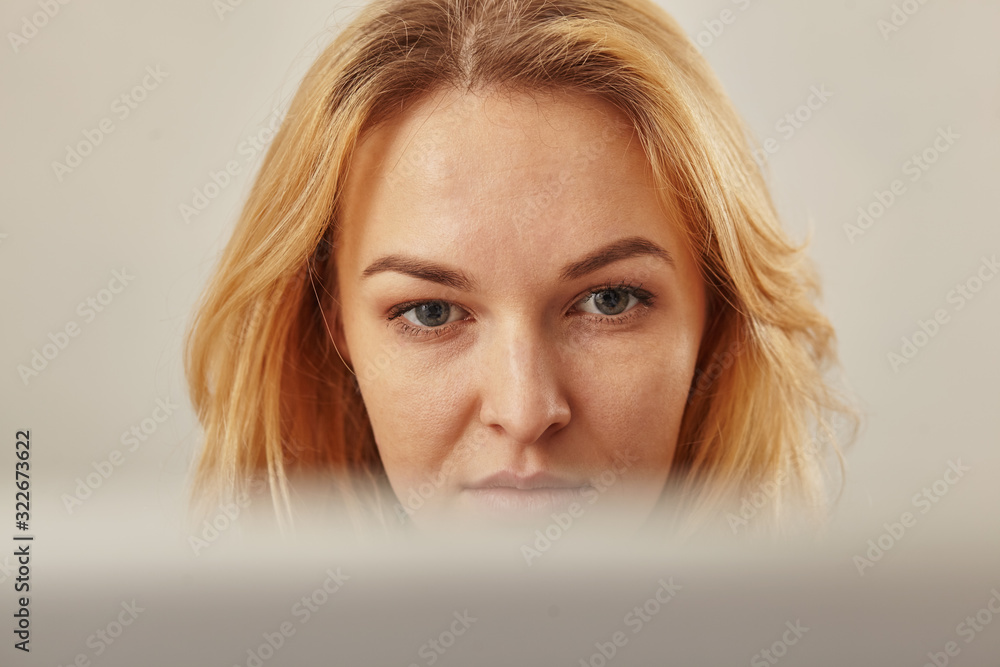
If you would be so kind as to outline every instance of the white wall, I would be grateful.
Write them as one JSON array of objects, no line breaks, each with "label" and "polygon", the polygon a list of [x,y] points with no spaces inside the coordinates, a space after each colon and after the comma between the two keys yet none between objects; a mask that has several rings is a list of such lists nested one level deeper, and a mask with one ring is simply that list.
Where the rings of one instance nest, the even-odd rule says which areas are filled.
[{"label": "white wall", "polygon": [[[9,37],[40,11],[36,1],[8,0],[0,10],[0,54],[3,215],[0,219],[0,358],[0,439],[4,470],[12,470],[14,432],[31,428],[35,526],[40,536],[69,520],[117,516],[122,507],[138,510],[148,525],[175,525],[198,432],[187,398],[180,357],[181,342],[194,304],[234,223],[260,158],[244,143],[279,113],[321,45],[354,15],[359,3],[307,0],[286,3],[246,0],[220,18],[211,0],[69,2],[16,49]],[[705,46],[704,53],[760,139],[773,138],[778,149],[769,159],[775,198],[788,228],[799,239],[812,232],[811,252],[823,272],[825,308],[837,327],[846,375],[867,413],[865,430],[848,457],[850,471],[841,518],[872,538],[913,504],[911,498],[958,459],[973,470],[921,520],[929,529],[970,535],[995,528],[1000,489],[1000,278],[990,281],[960,308],[952,289],[974,279],[984,259],[1000,255],[1000,159],[1000,3],[993,0],[903,2],[917,11],[892,33],[878,27],[894,14],[891,0],[804,2],[800,0],[664,0],[663,4]],[[125,460],[82,505],[68,512],[61,497],[118,448]],[[179,209],[233,159],[241,171],[199,215],[185,221]],[[44,370],[24,383],[17,370],[72,321],[80,329]],[[887,358],[940,309],[948,319],[913,359],[895,369]],[[57,175],[52,165],[103,121],[113,128],[71,173]],[[152,415],[159,399],[178,407],[134,452],[121,443],[122,434]],[[853,240],[845,229],[897,179],[902,182],[889,209]],[[912,155],[933,147],[940,130],[958,137],[917,180],[906,166]],[[77,305],[98,294],[120,270],[135,278],[93,317]],[[804,103],[816,87],[832,93],[792,135],[778,121]],[[145,80],[150,89],[133,110],[114,102]],[[12,475],[2,474],[3,498],[13,497]]]}]

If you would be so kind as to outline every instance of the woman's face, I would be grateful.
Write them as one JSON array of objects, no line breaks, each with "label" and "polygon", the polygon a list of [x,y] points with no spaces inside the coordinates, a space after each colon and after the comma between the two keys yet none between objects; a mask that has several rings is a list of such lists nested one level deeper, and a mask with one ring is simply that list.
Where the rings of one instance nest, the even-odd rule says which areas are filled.
[{"label": "woman's face", "polygon": [[651,513],[668,475],[705,321],[705,288],[695,261],[683,241],[677,211],[659,205],[648,162],[630,125],[606,102],[582,95],[466,94],[438,92],[366,136],[358,148],[345,185],[335,257],[341,314],[335,334],[341,355],[354,368],[389,482],[404,511],[420,526],[438,521],[528,519],[539,524],[618,507],[620,519],[637,527]]}]

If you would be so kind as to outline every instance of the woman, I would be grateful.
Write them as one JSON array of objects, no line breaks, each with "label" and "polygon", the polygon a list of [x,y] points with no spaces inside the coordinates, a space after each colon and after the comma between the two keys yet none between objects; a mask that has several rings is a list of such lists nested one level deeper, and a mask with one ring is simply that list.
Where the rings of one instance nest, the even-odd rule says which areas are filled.
[{"label": "woman", "polygon": [[187,373],[206,440],[195,478],[195,494],[207,509],[245,492],[252,479],[264,475],[280,522],[293,521],[292,488],[308,479],[323,478],[360,517],[431,524],[487,516],[497,520],[545,517],[600,501],[634,527],[663,517],[686,534],[712,523],[780,530],[791,506],[823,513],[823,443],[840,456],[831,424],[837,414],[848,414],[823,379],[824,370],[835,361],[833,328],[812,304],[816,281],[780,226],[744,127],[705,62],[672,19],[648,0],[379,0],[372,4],[325,50],[306,76],[271,147],[188,337]]}]

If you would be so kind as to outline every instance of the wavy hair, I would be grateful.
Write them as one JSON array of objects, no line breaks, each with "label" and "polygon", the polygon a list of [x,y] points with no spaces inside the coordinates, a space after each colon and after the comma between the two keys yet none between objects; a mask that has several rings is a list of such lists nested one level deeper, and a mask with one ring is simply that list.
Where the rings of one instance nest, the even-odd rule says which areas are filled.
[{"label": "wavy hair", "polygon": [[740,502],[767,488],[770,501],[753,513],[753,524],[768,531],[779,528],[791,507],[822,511],[829,505],[826,453],[834,452],[843,474],[843,459],[834,430],[836,415],[852,415],[826,378],[826,370],[837,367],[834,330],[815,305],[818,283],[802,245],[793,244],[783,232],[759,165],[753,160],[754,141],[706,62],[672,18],[650,0],[375,0],[336,36],[307,72],[268,151],[217,270],[201,300],[186,341],[185,371],[205,441],[193,478],[192,496],[206,508],[245,493],[251,479],[264,477],[280,524],[293,521],[292,491],[297,473],[329,475],[355,512],[384,515],[381,460],[355,379],[333,344],[332,327],[340,326],[332,248],[336,245],[342,187],[355,148],[364,134],[435,90],[449,87],[464,92],[495,88],[524,91],[564,91],[598,96],[615,106],[634,127],[662,191],[682,210],[686,236],[709,290],[709,316],[668,482],[672,511],[687,531],[737,508]]}]

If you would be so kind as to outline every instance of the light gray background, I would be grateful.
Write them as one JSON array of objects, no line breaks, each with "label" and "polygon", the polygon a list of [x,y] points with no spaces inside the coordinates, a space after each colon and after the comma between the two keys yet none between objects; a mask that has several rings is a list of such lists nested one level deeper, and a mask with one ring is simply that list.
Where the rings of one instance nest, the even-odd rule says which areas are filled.
[{"label": "light gray background", "polygon": [[[68,3],[15,52],[8,35],[41,10],[36,2],[15,0],[0,8],[0,53],[3,215],[0,221],[0,291],[4,325],[0,330],[0,455],[2,512],[13,511],[14,432],[28,427],[32,434],[33,533],[54,540],[88,522],[116,521],[116,526],[178,528],[188,469],[198,445],[197,425],[187,399],[179,352],[193,306],[229,235],[260,160],[240,148],[280,113],[318,51],[356,12],[358,3],[246,0],[221,17],[211,1]],[[775,138],[780,148],[769,160],[774,197],[793,238],[812,236],[811,253],[822,273],[825,309],[837,328],[846,376],[866,414],[865,429],[848,455],[849,475],[837,522],[864,542],[913,506],[911,498],[959,458],[971,471],[920,521],[925,530],[971,539],[999,532],[1000,483],[1000,279],[991,280],[959,311],[948,292],[975,275],[984,258],[1000,254],[1000,159],[1000,1],[971,0],[898,3],[920,8],[898,30],[884,36],[878,25],[895,11],[888,0],[821,2],[786,0],[678,0],[661,3],[705,46],[704,53],[759,139]],[[120,444],[121,434],[151,416],[159,398],[180,407],[79,506],[69,513],[62,499]],[[51,167],[104,118],[111,118],[115,129],[61,182]],[[940,308],[951,317],[910,362],[894,371],[887,358]],[[81,332],[26,386],[17,370],[72,320]],[[897,178],[907,189],[864,234],[850,241],[844,229]],[[179,210],[232,159],[242,171],[189,223]],[[906,160],[932,146],[942,127],[960,136],[916,183],[903,171]],[[89,324],[77,310],[79,302],[97,295],[122,268],[136,278]],[[789,139],[775,125],[807,100],[814,85],[833,94]],[[167,75],[124,120],[111,104],[141,82],[149,66]],[[82,530],[74,542],[85,551],[93,534]],[[898,549],[919,549],[924,542],[915,537]],[[13,595],[3,581],[4,610]]]}]

